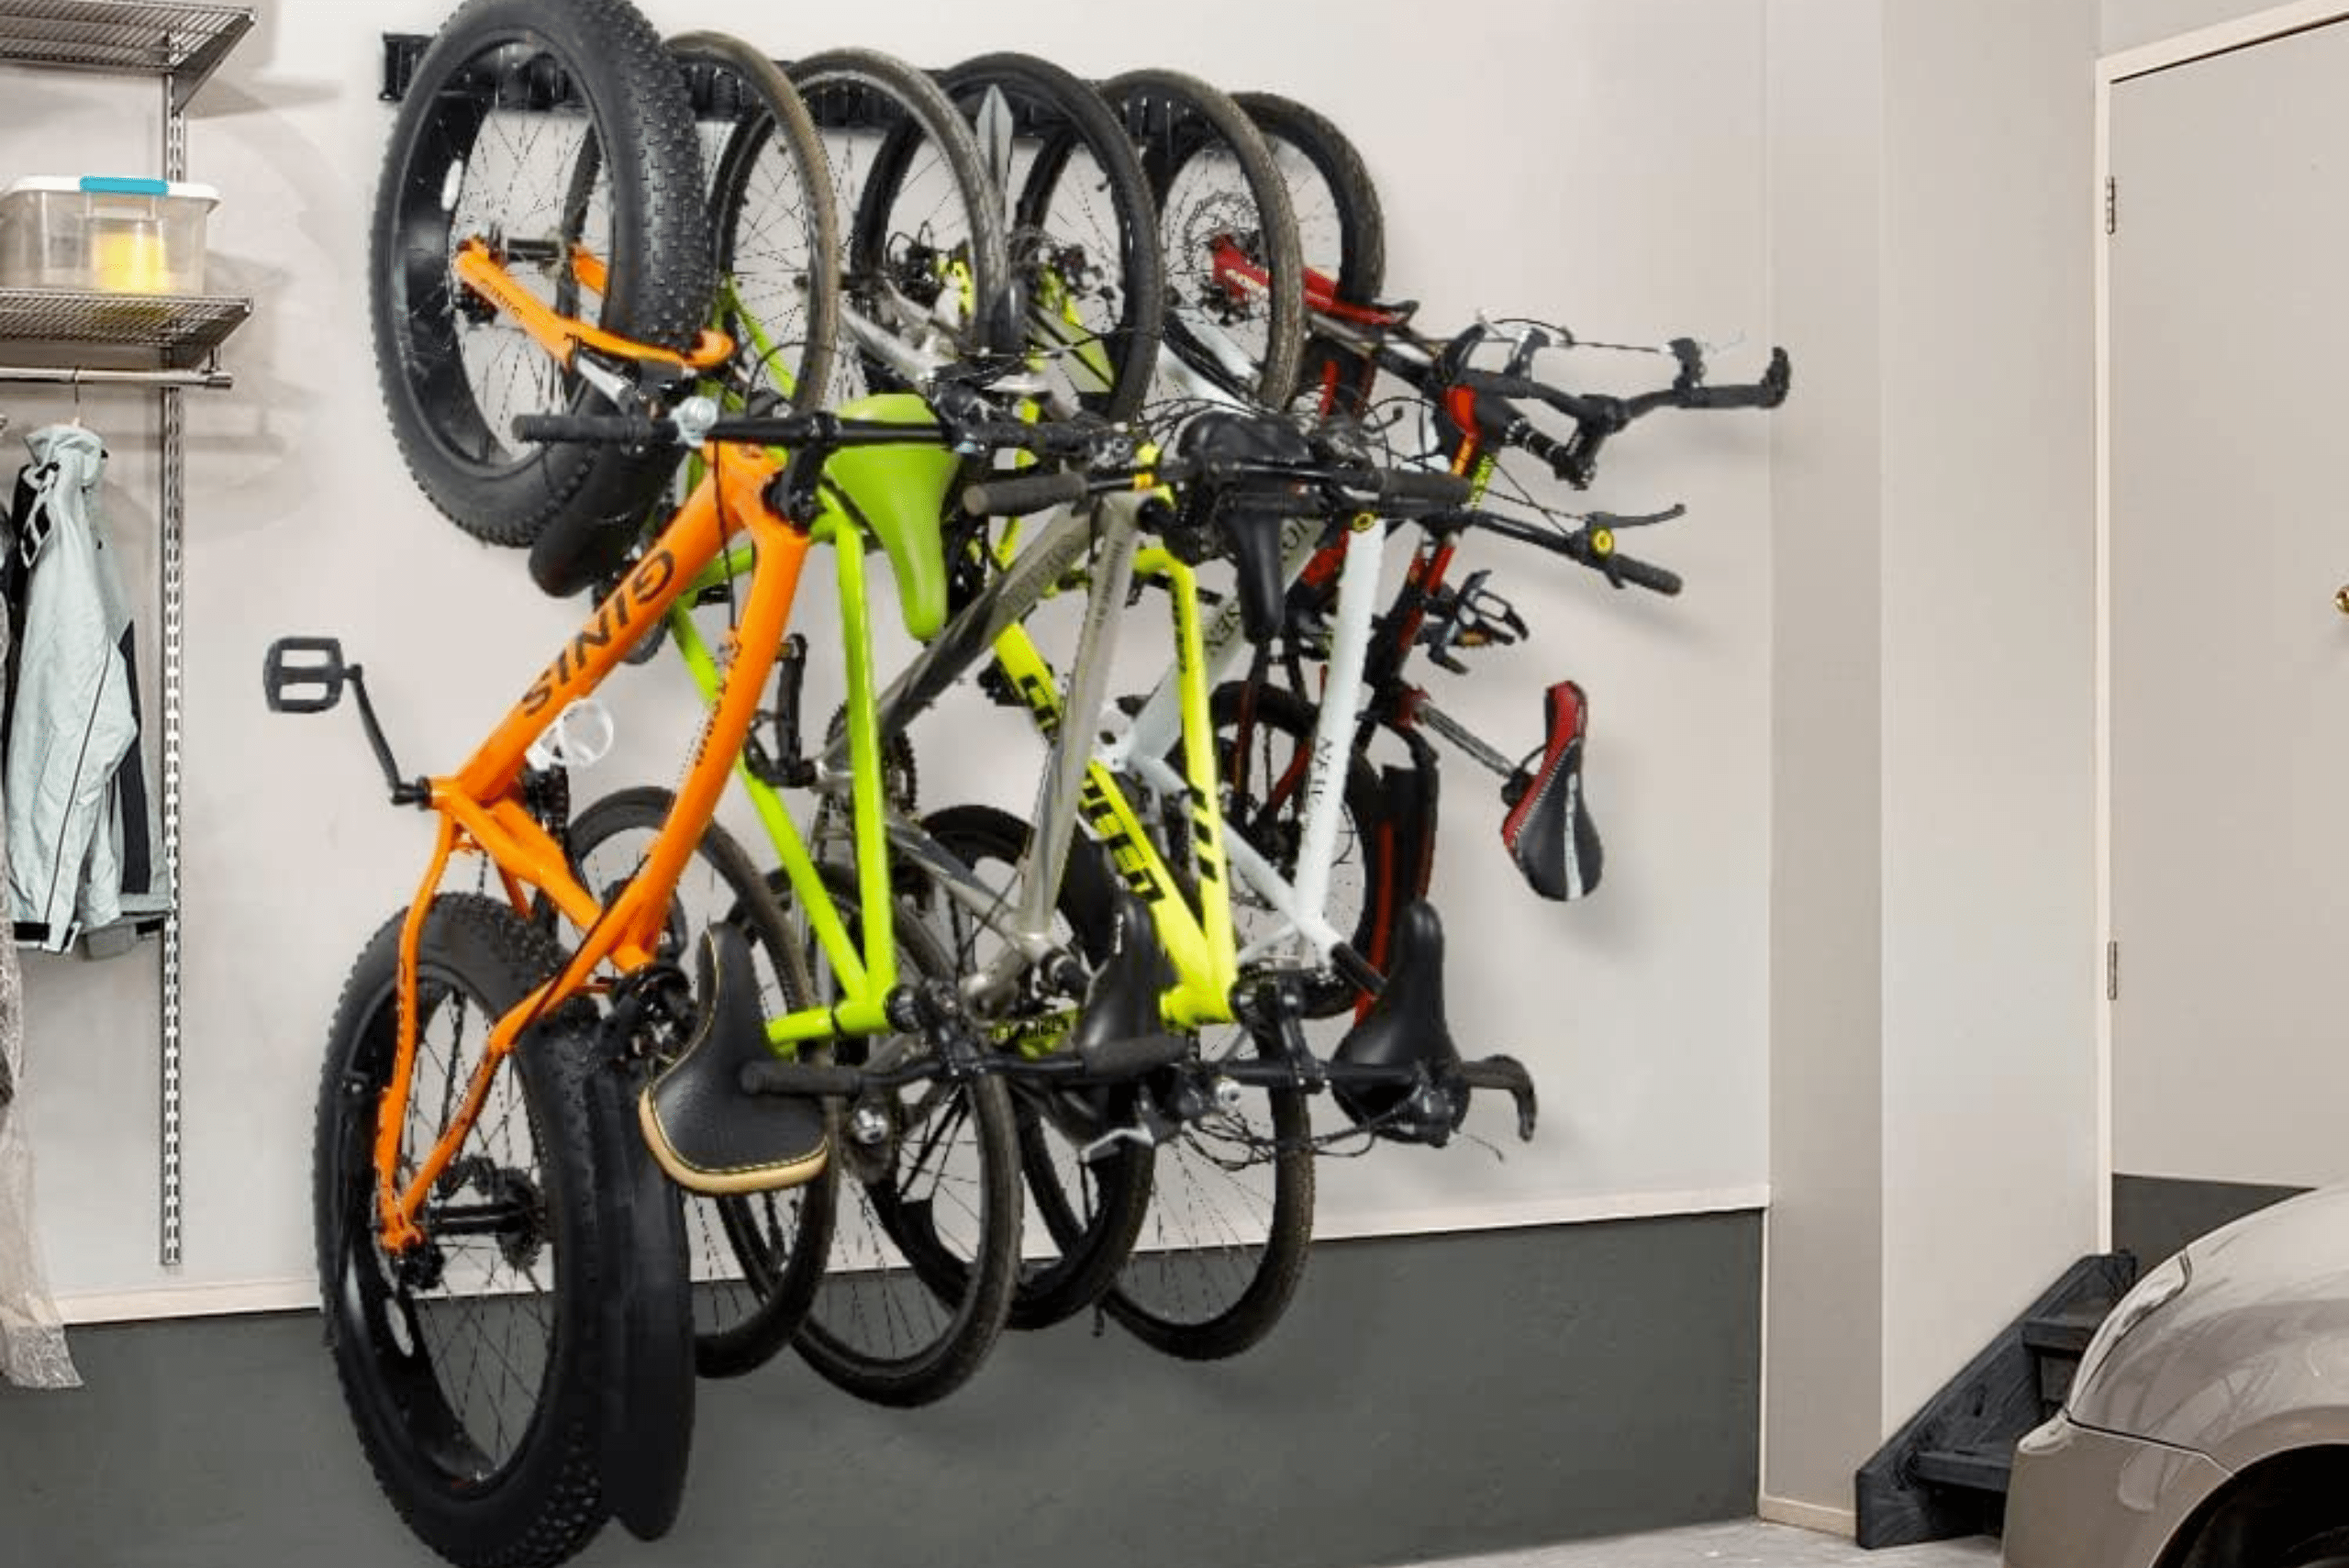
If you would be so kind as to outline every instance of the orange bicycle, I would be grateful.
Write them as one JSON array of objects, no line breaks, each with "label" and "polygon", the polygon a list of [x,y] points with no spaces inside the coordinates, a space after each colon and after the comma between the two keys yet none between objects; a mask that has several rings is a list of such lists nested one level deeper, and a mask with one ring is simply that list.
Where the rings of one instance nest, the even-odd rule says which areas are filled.
[{"label": "orange bicycle", "polygon": [[[897,1092],[906,1163],[958,1135],[982,1152],[968,1240],[909,1200],[896,1216],[947,1262],[963,1355],[998,1329],[1017,1274],[1020,1196],[1011,1106],[948,984],[900,984],[885,853],[828,901],[833,947],[858,958],[856,995],[768,1022],[739,929],[708,940],[697,984],[680,971],[672,904],[681,875],[718,833],[711,819],[760,707],[811,549],[831,543],[845,603],[863,607],[865,541],[884,544],[901,579],[938,577],[936,526],[968,452],[1080,450],[1084,434],[1003,419],[965,387],[950,419],[914,395],[882,395],[831,414],[729,418],[696,387],[734,348],[700,326],[711,305],[701,129],[672,55],[624,0],[472,0],[423,57],[388,154],[374,221],[376,346],[395,434],[417,478],[440,507],[477,533],[530,546],[541,583],[604,580],[637,549],[644,509],[688,450],[702,453],[703,477],[472,758],[441,777],[404,775],[368,700],[364,674],[331,639],[284,639],[270,650],[264,684],[273,710],[315,714],[352,695],[395,803],[431,813],[437,832],[417,897],[367,943],[339,1003],[322,1077],[316,1146],[315,1226],[327,1337],[363,1450],[395,1508],[430,1547],[458,1563],[555,1563],[578,1551],[609,1517],[649,1538],[674,1521],[692,1434],[694,1325],[676,1179],[720,1199],[821,1178],[828,1165],[826,1041],[885,1038],[887,1067],[868,1058],[860,1084]],[[755,558],[692,760],[633,876],[591,889],[570,863],[562,760],[573,715],[707,574]],[[729,1092],[740,1052],[796,1056],[805,1082],[758,1099]],[[879,828],[881,768],[870,722],[851,732],[858,814]],[[867,446],[876,473],[860,509],[829,486],[834,456]],[[821,247],[803,290],[837,288],[836,261]],[[474,892],[444,887],[462,860],[481,867]],[[699,1061],[662,1074],[662,1115],[645,1082],[662,1061]],[[848,674],[869,699],[869,650]],[[751,923],[781,924],[770,899]]]}]

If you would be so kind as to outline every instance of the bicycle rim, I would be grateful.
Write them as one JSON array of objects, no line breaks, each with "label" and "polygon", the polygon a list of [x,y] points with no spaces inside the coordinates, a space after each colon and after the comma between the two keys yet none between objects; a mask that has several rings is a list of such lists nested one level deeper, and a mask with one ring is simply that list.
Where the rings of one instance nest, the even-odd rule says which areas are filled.
[{"label": "bicycle rim", "polygon": [[[460,244],[477,239],[497,255],[517,287],[541,304],[626,337],[676,348],[690,339],[708,307],[707,227],[701,206],[673,193],[690,167],[690,112],[671,66],[643,18],[620,0],[585,0],[556,8],[539,0],[477,0],[448,23],[425,58],[398,117],[376,202],[371,288],[377,354],[388,415],[412,473],[437,506],[466,529],[496,543],[528,545],[558,523],[582,526],[647,504],[674,461],[672,452],[545,449],[513,438],[517,415],[601,408],[603,402],[514,321],[458,282],[453,265]],[[584,287],[573,256],[583,248],[607,267],[601,293]]]},{"label": "bicycle rim", "polygon": [[839,246],[831,180],[820,138],[801,97],[782,70],[748,44],[722,34],[696,33],[672,39],[669,48],[685,67],[710,196],[711,225],[718,275],[717,325],[737,342],[738,390],[749,395],[769,391],[792,408],[817,407],[829,381],[837,329]]},{"label": "bicycle rim", "polygon": [[[794,64],[791,74],[823,139],[844,250],[841,291],[843,312],[951,361],[985,356],[1016,345],[1004,204],[990,187],[971,129],[941,87],[926,74],[874,51],[841,50],[811,56]],[[903,380],[870,351],[862,350],[845,313],[843,351],[836,355],[827,407],[904,385]]]},{"label": "bicycle rim", "polygon": [[1008,52],[972,59],[944,73],[943,83],[973,126],[989,179],[1008,211],[1011,265],[1030,360],[1063,402],[1107,418],[1125,419],[1140,408],[1154,372],[1164,304],[1164,275],[1147,175],[1116,117],[1093,87],[1050,62]]},{"label": "bicycle rim", "polygon": [[[1024,1330],[1048,1327],[1094,1305],[1112,1284],[1139,1231],[1149,1203],[1152,1156],[1147,1147],[1121,1141],[1090,1162],[1080,1157],[1085,1147],[1136,1121],[1137,1085],[1124,1084],[1074,1092],[1024,1084],[1013,1089],[1021,1168],[1033,1210],[1008,1326]],[[983,916],[933,888],[929,894],[929,918],[956,972],[968,975],[986,971],[1004,943],[989,922],[1010,910],[1014,872],[1028,849],[1030,830],[1018,817],[994,808],[963,806],[933,814],[923,826],[978,882],[997,891],[994,909]],[[1088,841],[1074,843],[1054,923],[1055,941],[1066,951],[1098,961],[1112,939],[1102,919],[1111,908],[1108,879]],[[1044,995],[1031,977],[1023,976],[1016,994],[989,1022],[1010,1050],[1054,1051],[1076,1020],[1077,1009],[1063,998]]]},{"label": "bicycle rim", "polygon": [[[599,1385],[610,1363],[592,1292],[609,1262],[597,1258],[596,1173],[578,1063],[562,1060],[546,1025],[495,1073],[479,1120],[418,1218],[427,1242],[400,1260],[381,1251],[375,1220],[374,1108],[391,1073],[397,1040],[396,953],[402,922],[395,918],[362,955],[340,1006],[319,1098],[316,1186],[321,1293],[339,1373],[369,1462],[395,1508],[428,1543],[457,1562],[560,1562],[586,1542],[606,1517],[597,1474]],[[429,914],[419,956],[417,1051],[402,1143],[402,1182],[451,1120],[496,1019],[553,968],[554,951],[508,909],[481,898],[442,896]]]},{"label": "bicycle rim", "polygon": [[[1308,1259],[1313,1203],[1314,1157],[1308,1146],[1309,1118],[1302,1091],[1243,1091],[1234,1107],[1210,1114],[1157,1148],[1150,1214],[1106,1306],[1122,1326],[1156,1350],[1183,1359],[1213,1360],[1238,1354],[1261,1341],[1280,1320],[1301,1281]],[[1222,1041],[1203,1041],[1208,1052],[1232,1056],[1251,1050],[1245,1031],[1230,1029]]]},{"label": "bicycle rim", "polygon": [[[1366,306],[1376,301],[1385,286],[1386,254],[1383,212],[1375,184],[1358,151],[1331,121],[1302,104],[1271,94],[1244,92],[1233,97],[1262,132],[1289,194],[1299,236],[1301,260],[1308,272],[1328,279],[1340,303]],[[1360,357],[1310,331],[1310,322],[1297,392],[1297,400],[1317,413],[1359,413],[1363,366]]]},{"label": "bicycle rim", "polygon": [[1230,397],[1268,407],[1284,407],[1295,392],[1304,344],[1304,286],[1295,217],[1285,183],[1260,133],[1237,104],[1200,81],[1171,72],[1144,71],[1116,78],[1102,88],[1137,140],[1159,209],[1159,231],[1167,280],[1166,354],[1148,401],[1154,408],[1177,409],[1199,395],[1163,361],[1170,357]]},{"label": "bicycle rim", "polygon": [[[974,1374],[1006,1322],[1017,1278],[1021,1216],[1014,1117],[1002,1080],[988,1075],[962,1085],[936,1080],[869,1094],[840,1108],[831,1145],[842,1179],[829,1267],[796,1342],[803,1358],[836,1385],[877,1404],[915,1407],[942,1398]],[[909,909],[895,922],[902,982],[953,980],[952,965]],[[886,1070],[919,1062],[933,1047],[917,1034],[841,1040],[835,1049],[842,1063]],[[839,995],[836,976],[819,949],[811,955],[818,1003]],[[853,878],[827,873],[843,915],[853,915]]]}]

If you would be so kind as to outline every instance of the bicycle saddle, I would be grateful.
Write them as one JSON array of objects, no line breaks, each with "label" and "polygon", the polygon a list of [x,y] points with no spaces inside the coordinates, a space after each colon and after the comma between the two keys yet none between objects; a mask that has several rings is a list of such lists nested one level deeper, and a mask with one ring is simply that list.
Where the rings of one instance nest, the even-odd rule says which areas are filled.
[{"label": "bicycle saddle", "polygon": [[698,1025],[682,1054],[646,1087],[640,1101],[640,1121],[648,1147],[672,1179],[689,1190],[717,1195],[742,1194],[805,1184],[823,1173],[829,1153],[823,1106],[814,1098],[751,1095],[741,1085],[743,1067],[773,1061],[751,952],[744,933],[731,925],[719,925],[706,932],[698,955]]},{"label": "bicycle saddle", "polygon": [[[1341,1063],[1403,1070],[1422,1063],[1438,1073],[1461,1060],[1448,1028],[1443,986],[1443,936],[1439,914],[1426,900],[1415,900],[1404,908],[1395,925],[1386,983],[1365,1016],[1340,1044],[1333,1059]],[[1342,1109],[1358,1123],[1393,1117],[1412,1095],[1409,1085],[1400,1082],[1393,1085],[1335,1086],[1333,1092]],[[1441,1143],[1435,1129],[1418,1129],[1421,1140]],[[1463,1096],[1456,1109],[1464,1117],[1467,1104]]]},{"label": "bicycle saddle", "polygon": [[1503,784],[1503,801],[1511,807],[1501,827],[1502,842],[1513,863],[1535,892],[1548,900],[1569,901],[1586,895],[1598,886],[1603,868],[1603,847],[1582,789],[1581,775],[1588,717],[1586,695],[1576,683],[1555,684],[1544,695],[1546,738],[1542,748]]},{"label": "bicycle saddle", "polygon": [[[917,444],[852,448],[836,452],[826,464],[825,483],[837,501],[878,539],[891,564],[906,629],[916,640],[928,641],[942,626],[948,607],[948,584],[941,526],[949,496],[963,468],[963,459],[947,447]],[[842,405],[837,411],[841,417],[915,427],[935,425],[935,417],[922,397],[907,393],[877,394]]]},{"label": "bicycle saddle", "polygon": [[[1197,489],[1198,503],[1213,509],[1209,516],[1230,544],[1245,635],[1255,643],[1268,641],[1281,628],[1286,594],[1282,573],[1282,534],[1286,521],[1298,512],[1294,498],[1275,491],[1250,493],[1234,488],[1219,493],[1209,484]],[[1277,418],[1217,410],[1186,425],[1178,442],[1179,454],[1190,460],[1252,464],[1311,464],[1316,457],[1310,443],[1295,426]]]},{"label": "bicycle saddle", "polygon": [[1111,1078],[1129,1076],[1181,1061],[1190,1052],[1189,1040],[1166,1030],[1161,1020],[1160,995],[1174,977],[1146,906],[1131,892],[1122,892],[1118,895],[1114,946],[1089,987],[1084,1012],[1070,1038],[1069,1048],[1097,1073]]}]

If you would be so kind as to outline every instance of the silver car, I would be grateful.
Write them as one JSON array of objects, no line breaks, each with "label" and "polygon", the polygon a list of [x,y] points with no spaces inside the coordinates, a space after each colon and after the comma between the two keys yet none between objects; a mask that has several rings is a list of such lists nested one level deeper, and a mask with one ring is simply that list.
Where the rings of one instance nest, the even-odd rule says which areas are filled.
[{"label": "silver car", "polygon": [[2208,1236],[2149,1273],[2117,1307],[2083,1357],[2063,1412],[2019,1445],[2008,1506],[2004,1560],[2014,1568],[2349,1568],[2349,1187],[2335,1187],[2288,1201]]}]

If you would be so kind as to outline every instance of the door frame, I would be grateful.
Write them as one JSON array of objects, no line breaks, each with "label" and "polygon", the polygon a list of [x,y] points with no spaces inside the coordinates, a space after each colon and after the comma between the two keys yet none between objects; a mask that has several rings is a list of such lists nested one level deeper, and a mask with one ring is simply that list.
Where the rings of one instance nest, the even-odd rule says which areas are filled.
[{"label": "door frame", "polygon": [[[2348,21],[2349,0],[2291,0],[2232,20],[2099,57],[2095,84],[2095,165],[2093,216],[2096,381],[2095,825],[2097,929],[2110,944],[2113,940],[2112,881],[2111,610],[2110,569],[2112,483],[2110,253],[2106,229],[2106,185],[2111,175],[2111,112],[2113,89],[2123,83]],[[2104,964],[2096,965],[2097,1137],[2099,1242],[2107,1251],[2112,1247],[2115,1115],[2113,1013]]]}]

